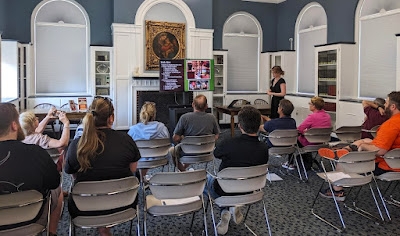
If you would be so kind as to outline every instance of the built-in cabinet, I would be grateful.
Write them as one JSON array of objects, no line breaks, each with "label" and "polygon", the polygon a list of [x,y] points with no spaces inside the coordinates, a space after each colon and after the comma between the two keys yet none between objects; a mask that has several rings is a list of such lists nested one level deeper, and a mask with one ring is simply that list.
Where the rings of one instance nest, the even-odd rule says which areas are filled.
[{"label": "built-in cabinet", "polygon": [[[212,103],[214,107],[217,106],[221,106],[226,105],[227,77],[227,55],[228,51],[226,50],[214,50],[213,52],[214,66],[214,86],[213,99]],[[230,123],[230,119],[231,118],[224,114],[225,115],[220,115],[220,119],[219,122],[222,123],[228,123],[228,117]],[[216,116],[216,111],[214,108],[214,113]]]},{"label": "built-in cabinet", "polygon": [[[316,77],[315,82],[315,94],[325,99],[325,110],[331,114],[334,123],[337,128],[344,125],[348,125],[347,118],[352,118],[343,115],[344,113],[342,109],[347,109],[347,105],[343,104],[339,107],[339,101],[342,99],[353,99],[357,97],[357,93],[358,87],[357,82],[355,61],[356,51],[355,43],[339,43],[341,44],[319,45],[315,47],[315,60],[317,64],[315,68],[315,73]],[[340,109],[340,115],[336,115],[336,111]]]},{"label": "built-in cabinet", "polygon": [[30,80],[29,76],[30,66],[29,60],[30,56],[30,51],[31,45],[29,44],[23,44],[19,43],[18,46],[18,84],[19,90],[18,88],[19,94],[19,107],[22,111],[23,110],[27,108],[27,100],[29,88]]},{"label": "built-in cabinet", "polygon": [[94,83],[93,89],[94,88],[93,94],[96,96],[103,96],[112,97],[113,93],[112,92],[112,86],[113,82],[112,73],[112,47],[105,47],[91,46],[91,68],[92,80]]}]

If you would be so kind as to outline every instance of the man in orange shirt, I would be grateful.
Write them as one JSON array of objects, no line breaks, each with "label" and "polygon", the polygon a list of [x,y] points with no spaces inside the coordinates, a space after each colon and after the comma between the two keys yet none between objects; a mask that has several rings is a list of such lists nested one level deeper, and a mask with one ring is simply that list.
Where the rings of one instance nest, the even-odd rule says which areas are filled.
[{"label": "man in orange shirt", "polygon": [[382,124],[378,130],[376,136],[373,140],[367,139],[358,140],[352,144],[356,145],[359,151],[377,151],[376,167],[374,173],[375,175],[379,175],[389,171],[396,171],[400,172],[400,169],[393,169],[389,167],[385,160],[381,157],[389,151],[396,148],[400,148],[400,92],[392,91],[388,96],[385,103],[385,112],[389,119]]},{"label": "man in orange shirt", "polygon": [[[396,148],[400,148],[400,92],[394,91],[389,93],[384,105],[386,114],[389,119],[383,123],[377,131],[376,137],[372,140],[368,138],[359,140],[341,150],[335,152],[338,158],[350,151],[377,151],[376,158],[376,166],[374,171],[374,175],[380,175],[386,172],[393,171],[400,172],[400,169],[394,169],[390,168],[382,156],[386,154],[389,151]],[[344,201],[345,197],[342,187],[333,186],[335,198],[339,201]],[[330,149],[324,148],[319,150],[319,154],[323,156],[331,157],[331,158],[335,157],[334,151]],[[333,198],[330,189],[320,191],[320,195],[327,198]]]}]

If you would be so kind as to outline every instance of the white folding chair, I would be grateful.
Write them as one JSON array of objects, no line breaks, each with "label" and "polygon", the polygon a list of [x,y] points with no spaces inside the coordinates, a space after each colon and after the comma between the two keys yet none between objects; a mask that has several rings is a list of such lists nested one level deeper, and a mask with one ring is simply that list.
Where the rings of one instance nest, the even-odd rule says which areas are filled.
[{"label": "white folding chair", "polygon": [[177,160],[183,164],[191,164],[206,163],[205,170],[209,162],[214,160],[213,151],[215,147],[215,134],[210,135],[194,136],[185,136],[183,140],[181,141],[180,146],[185,155],[184,155]]},{"label": "white folding chair", "polygon": [[[70,195],[79,211],[106,211],[131,206],[134,202],[136,198],[139,186],[139,182],[137,178],[132,176],[126,178],[98,181],[89,181],[79,182],[74,185]],[[101,214],[93,216],[78,216],[70,220],[70,234],[76,235],[75,228],[95,228],[104,227],[109,228],[126,222],[131,221],[130,226],[129,235],[131,235],[133,221],[136,216],[137,220],[137,235],[140,236],[139,217],[138,207],[135,208],[129,208],[109,214]]]},{"label": "white folding chair", "polygon": [[[273,146],[269,148],[269,155],[272,156],[278,156],[276,155],[286,156],[289,164],[293,160],[297,167],[297,170],[300,180],[303,180],[303,175],[305,180],[308,181],[308,176],[304,164],[303,160],[304,159],[300,158],[301,168],[296,157],[296,153],[299,153],[301,157],[301,153],[297,145],[298,129],[278,129],[273,131],[264,137],[270,141]],[[302,173],[301,169],[303,170],[303,174]]]},{"label": "white folding chair", "polygon": [[357,140],[361,139],[362,130],[362,126],[342,126],[334,131],[334,132],[340,140],[341,141],[339,145],[342,146],[347,146],[347,145],[352,143]]},{"label": "white folding chair", "polygon": [[322,168],[317,160],[318,154],[318,150],[321,148],[328,148],[330,144],[328,144],[331,139],[332,128],[330,127],[328,128],[311,128],[307,130],[304,132],[304,136],[310,144],[301,148],[300,151],[303,153],[311,153],[312,158],[312,162],[315,163],[318,167],[318,171],[322,171]]},{"label": "white folding chair", "polygon": [[[400,201],[393,198],[392,194],[394,190],[399,185],[400,181],[400,172],[387,172],[385,173],[380,175],[376,177],[378,180],[390,182],[384,191],[383,196],[389,196],[384,198],[387,203],[400,207]],[[400,148],[399,148],[388,151],[383,157],[388,165],[392,168],[396,169],[400,169]],[[390,191],[390,187],[392,187],[392,189]],[[392,186],[394,184],[393,188]]]},{"label": "white folding chair", "polygon": [[[334,193],[333,186],[346,187],[360,187],[368,185],[373,199],[380,217],[378,217],[356,206],[356,201],[361,189],[361,187],[353,200],[353,208],[345,204],[344,206],[350,210],[370,219],[374,218],[378,220],[385,221],[381,209],[380,204],[383,206],[389,221],[391,220],[390,215],[388,211],[379,188],[375,180],[373,173],[375,166],[375,157],[376,151],[364,151],[362,152],[351,152],[343,156],[339,159],[332,159],[328,157],[323,157],[323,158],[335,163],[336,168],[335,170],[327,172],[323,161],[321,161],[321,165],[323,168],[324,172],[318,174],[318,176],[325,180],[321,185],[311,207],[311,211],[314,216],[336,229],[338,232],[342,232],[346,227],[338,202],[335,197],[332,198],[334,202],[342,227],[337,226],[330,222],[314,211],[314,207],[320,192],[325,182],[329,183],[328,184],[333,197]],[[380,199],[380,203],[378,201],[375,191],[376,191]],[[375,189],[373,188],[372,184],[374,183]]]},{"label": "white folding chair", "polygon": [[266,175],[268,171],[268,164],[249,167],[229,167],[220,171],[215,175],[208,173],[211,176],[218,181],[218,183],[223,191],[230,194],[229,196],[221,196],[213,200],[210,194],[210,186],[207,186],[209,190],[208,195],[211,206],[211,211],[215,235],[217,235],[217,229],[215,219],[213,212],[213,203],[219,207],[235,207],[248,205],[247,211],[244,218],[244,226],[255,235],[254,231],[245,223],[251,206],[256,203],[261,201],[263,205],[263,209],[267,228],[270,236],[271,234],[271,230],[266,209],[264,198],[264,193],[263,189],[266,183]]},{"label": "white folding chair", "polygon": [[197,170],[185,172],[159,172],[152,176],[149,182],[149,186],[151,191],[151,195],[147,195],[144,202],[144,234],[147,236],[147,214],[154,216],[179,216],[192,213],[192,219],[190,227],[190,232],[193,225],[194,213],[200,210],[203,210],[203,217],[205,234],[208,235],[206,215],[205,206],[203,196],[203,192],[206,182],[206,171],[202,169],[203,170]]},{"label": "white folding chair", "polygon": [[373,138],[375,138],[377,133],[378,128],[379,130],[380,125],[378,125],[373,127],[369,130],[365,129],[362,129],[362,132],[366,132],[371,134]]},{"label": "white folding chair", "polygon": [[46,149],[46,150],[54,162],[55,163],[57,163],[59,159],[60,156],[63,155],[63,154],[65,150],[63,148],[61,151],[57,148],[49,148],[51,149]]},{"label": "white folding chair", "polygon": [[[50,193],[48,198],[43,198],[43,195],[39,192],[35,190],[27,190],[8,194],[0,195],[0,228],[8,228],[4,230],[0,230],[0,235],[14,236],[27,235],[37,235],[47,230],[48,235],[48,227],[50,207]],[[42,217],[46,218],[45,225],[40,224],[39,222],[35,222],[21,226],[11,227],[14,225],[34,220],[42,211]],[[47,208],[42,210],[42,208]]]}]

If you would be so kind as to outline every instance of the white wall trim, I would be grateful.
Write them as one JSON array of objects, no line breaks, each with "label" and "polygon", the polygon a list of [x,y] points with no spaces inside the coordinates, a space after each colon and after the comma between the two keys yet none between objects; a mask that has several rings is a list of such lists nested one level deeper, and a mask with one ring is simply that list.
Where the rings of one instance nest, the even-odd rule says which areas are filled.
[{"label": "white wall trim", "polygon": [[145,0],[140,6],[137,11],[135,18],[135,25],[139,25],[143,26],[143,23],[146,15],[149,10],[154,6],[158,4],[164,3],[168,3],[177,7],[184,15],[186,19],[187,28],[189,29],[191,28],[195,28],[195,19],[190,9],[187,5],[183,0],[156,0],[158,1],[150,0]]}]

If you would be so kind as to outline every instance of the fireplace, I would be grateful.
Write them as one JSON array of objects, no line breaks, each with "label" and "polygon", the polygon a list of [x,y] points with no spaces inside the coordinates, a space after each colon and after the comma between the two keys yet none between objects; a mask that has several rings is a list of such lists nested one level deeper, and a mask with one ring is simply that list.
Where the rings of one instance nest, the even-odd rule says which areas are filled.
[{"label": "fireplace", "polygon": [[[148,101],[155,102],[157,111],[156,120],[165,124],[171,134],[176,124],[175,119],[179,119],[179,117],[173,119],[172,120],[170,116],[171,110],[170,108],[172,107],[174,111],[178,108],[190,108],[186,111],[191,111],[191,105],[193,97],[193,92],[183,93],[167,93],[156,91],[136,91],[136,115],[135,119],[136,123],[140,122],[140,110],[144,102]],[[182,114],[178,112],[177,114]]]}]

